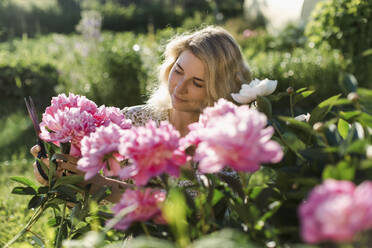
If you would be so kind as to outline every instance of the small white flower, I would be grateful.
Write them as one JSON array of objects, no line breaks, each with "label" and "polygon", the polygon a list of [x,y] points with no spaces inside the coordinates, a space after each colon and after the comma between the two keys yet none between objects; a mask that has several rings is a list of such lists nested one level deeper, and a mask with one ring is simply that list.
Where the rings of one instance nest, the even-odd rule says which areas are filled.
[{"label": "small white flower", "polygon": [[372,159],[372,145],[368,145],[366,149],[366,155],[368,159]]},{"label": "small white flower", "polygon": [[294,118],[295,119],[299,121],[301,121],[308,122],[311,116],[310,113],[305,114],[307,115],[303,114],[299,115]]},{"label": "small white flower", "polygon": [[233,99],[237,102],[242,104],[246,104],[256,100],[257,96],[266,96],[272,94],[275,90],[277,86],[277,80],[270,80],[266,78],[266,79],[262,80],[256,79],[252,80],[249,84],[242,84],[241,88],[239,92],[240,93],[232,93],[231,95]]}]

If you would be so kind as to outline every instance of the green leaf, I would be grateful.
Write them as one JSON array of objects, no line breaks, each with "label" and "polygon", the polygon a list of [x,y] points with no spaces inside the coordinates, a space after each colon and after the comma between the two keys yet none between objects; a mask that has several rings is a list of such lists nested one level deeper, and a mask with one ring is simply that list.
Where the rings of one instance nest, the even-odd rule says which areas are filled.
[{"label": "green leaf", "polygon": [[372,48],[366,50],[362,53],[362,57],[363,56],[367,57],[365,56],[371,56],[372,54]]},{"label": "green leaf", "polygon": [[352,180],[354,179],[355,171],[355,167],[348,162],[344,161],[342,161],[337,164],[337,166],[331,165],[326,166],[326,167],[323,172],[322,176],[323,180],[325,180],[329,178],[331,178],[339,180]]},{"label": "green leaf", "polygon": [[262,96],[258,96],[256,100],[257,104],[257,109],[261,112],[262,112],[266,115],[268,119],[271,119],[272,117],[272,109],[271,102],[266,97]]},{"label": "green leaf", "polygon": [[54,188],[58,187],[59,185],[72,184],[76,184],[84,181],[84,177],[79,175],[73,175],[69,176],[65,176],[59,177],[53,187]]},{"label": "green leaf", "polygon": [[37,244],[41,247],[45,247],[45,243],[38,237],[34,235],[33,234],[32,238],[35,242]]},{"label": "green leaf", "polygon": [[340,117],[346,120],[350,120],[361,115],[362,112],[358,110],[356,111],[350,111],[346,112],[340,111],[339,113]]},{"label": "green leaf", "polygon": [[213,194],[213,198],[211,203],[212,205],[213,206],[217,204],[224,196],[224,194],[220,191],[215,189]]},{"label": "green leaf", "polygon": [[310,125],[314,125],[314,123],[318,122],[323,120],[341,95],[342,94],[338,94],[327,99],[322,102],[315,108],[313,110],[311,113],[310,119],[309,121]]},{"label": "green leaf", "polygon": [[15,194],[26,195],[35,195],[38,193],[31,187],[17,187],[13,188],[13,189],[11,193]]},{"label": "green leaf", "polygon": [[99,202],[106,198],[108,196],[112,193],[110,188],[108,186],[104,186],[101,188],[96,192],[92,195],[92,200]]},{"label": "green leaf", "polygon": [[42,170],[47,174],[45,175],[49,175],[49,168],[41,159],[37,158],[37,160],[41,166]]},{"label": "green leaf", "polygon": [[41,186],[43,187],[39,187],[37,192],[39,193],[37,194],[45,194],[49,192],[49,187],[45,186]]},{"label": "green leaf", "polygon": [[301,88],[297,90],[296,91],[297,94],[307,90],[307,89],[308,88],[305,87]]},{"label": "green leaf", "polygon": [[48,219],[47,224],[49,225],[47,226],[53,227],[57,227],[59,224],[60,226],[60,224],[62,217],[60,216],[56,216],[56,218],[52,218]]},{"label": "green leaf", "polygon": [[304,91],[300,93],[295,95],[293,100],[293,104],[295,104],[311,95],[316,91],[313,90],[307,90],[309,91]]},{"label": "green leaf", "polygon": [[40,206],[45,198],[42,196],[36,195],[29,201],[28,205],[28,209],[36,208]]},{"label": "green leaf", "polygon": [[38,186],[31,180],[25,177],[19,176],[13,176],[9,178],[11,179],[11,180],[22,184],[26,186],[32,187],[36,192],[38,190]]},{"label": "green leaf", "polygon": [[299,139],[298,139],[296,135],[290,132],[286,132],[282,134],[282,137],[285,142],[285,143],[289,148],[291,150],[299,157],[303,160],[303,156],[300,154],[299,153],[300,150],[304,150],[306,147],[305,143],[304,143]]},{"label": "green leaf", "polygon": [[367,112],[368,114],[372,114],[372,91],[371,89],[359,88],[358,88],[357,92],[360,98],[359,101],[363,111]]},{"label": "green leaf", "polygon": [[357,119],[363,126],[368,126],[366,127],[372,128],[372,116],[366,113],[362,113]]},{"label": "green leaf", "polygon": [[274,214],[275,214],[280,207],[282,205],[280,201],[273,201],[269,206],[270,211],[265,212],[257,222],[255,226],[255,229],[258,230],[262,230],[263,226],[264,226],[264,222]]},{"label": "green leaf", "polygon": [[76,204],[73,208],[71,212],[70,219],[72,220],[72,224],[75,225],[83,218],[81,218],[82,216],[82,206],[80,202]]},{"label": "green leaf", "polygon": [[57,198],[64,200],[65,200],[77,203],[76,195],[76,191],[75,191],[67,186],[68,185],[61,185],[54,189],[58,193]]},{"label": "green leaf", "polygon": [[306,122],[299,121],[293,118],[289,117],[282,116],[278,116],[279,119],[285,122],[289,125],[301,130],[309,134],[314,134],[313,128]]},{"label": "green leaf", "polygon": [[367,147],[368,143],[366,140],[357,140],[354,142],[346,148],[346,154],[352,153],[356,153],[359,154],[364,155],[366,150],[366,145]]},{"label": "green leaf", "polygon": [[333,96],[323,101],[319,104],[318,105],[319,108],[322,108],[328,106],[333,106],[339,98],[342,95],[340,94]]},{"label": "green leaf", "polygon": [[344,120],[340,118],[338,122],[338,130],[340,134],[343,139],[346,139],[348,133],[350,128],[349,125],[349,123]]}]

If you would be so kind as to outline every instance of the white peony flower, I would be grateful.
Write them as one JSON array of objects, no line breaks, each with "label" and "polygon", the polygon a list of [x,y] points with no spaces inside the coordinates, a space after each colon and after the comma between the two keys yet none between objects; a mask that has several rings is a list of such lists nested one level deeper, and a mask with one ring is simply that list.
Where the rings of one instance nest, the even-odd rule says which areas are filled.
[{"label": "white peony flower", "polygon": [[272,94],[275,90],[277,86],[277,81],[275,80],[270,80],[266,78],[266,79],[262,80],[256,79],[252,80],[249,84],[242,84],[242,86],[239,92],[240,93],[232,93],[231,95],[233,99],[237,102],[242,104],[246,104],[256,100],[257,96],[266,96]]},{"label": "white peony flower", "polygon": [[305,114],[307,115],[303,114],[299,115],[294,118],[295,119],[299,121],[309,122],[310,117],[311,117],[310,113]]}]

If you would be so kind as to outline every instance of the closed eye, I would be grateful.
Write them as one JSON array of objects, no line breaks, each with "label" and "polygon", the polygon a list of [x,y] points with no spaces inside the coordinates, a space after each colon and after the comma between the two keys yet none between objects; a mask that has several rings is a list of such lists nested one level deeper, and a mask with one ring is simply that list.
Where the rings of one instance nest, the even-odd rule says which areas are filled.
[{"label": "closed eye", "polygon": [[201,88],[204,86],[200,84],[195,81],[193,81],[193,83],[196,87]]}]

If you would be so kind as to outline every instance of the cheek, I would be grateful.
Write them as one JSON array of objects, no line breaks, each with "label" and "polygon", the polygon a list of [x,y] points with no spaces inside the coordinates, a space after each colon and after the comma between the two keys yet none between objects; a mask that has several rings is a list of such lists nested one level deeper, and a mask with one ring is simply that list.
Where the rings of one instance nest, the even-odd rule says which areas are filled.
[{"label": "cheek", "polygon": [[175,77],[175,73],[172,71],[171,71],[168,77],[168,87],[169,93],[172,93],[174,89],[176,84],[175,81],[176,83]]},{"label": "cheek", "polygon": [[206,90],[205,88],[196,88],[193,92],[193,94],[191,94],[195,97],[193,97],[195,102],[199,103],[204,102],[207,97]]}]

